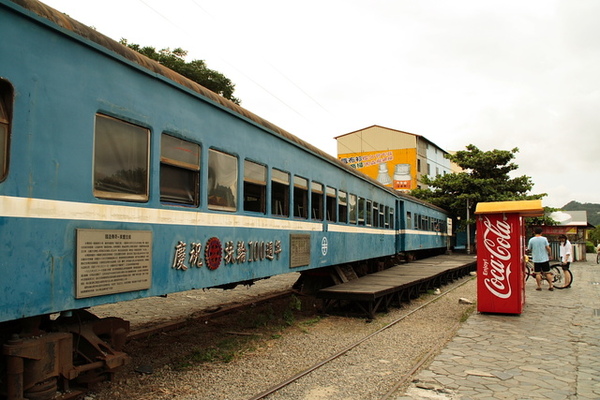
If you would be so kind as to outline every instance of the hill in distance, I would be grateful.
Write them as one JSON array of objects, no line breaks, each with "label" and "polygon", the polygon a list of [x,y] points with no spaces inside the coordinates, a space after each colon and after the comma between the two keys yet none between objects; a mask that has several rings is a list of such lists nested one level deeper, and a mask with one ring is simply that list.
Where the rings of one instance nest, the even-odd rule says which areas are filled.
[{"label": "hill in distance", "polygon": [[600,225],[600,204],[588,203],[580,203],[576,201],[571,201],[562,207],[562,211],[587,211],[587,218],[589,223],[595,226]]}]

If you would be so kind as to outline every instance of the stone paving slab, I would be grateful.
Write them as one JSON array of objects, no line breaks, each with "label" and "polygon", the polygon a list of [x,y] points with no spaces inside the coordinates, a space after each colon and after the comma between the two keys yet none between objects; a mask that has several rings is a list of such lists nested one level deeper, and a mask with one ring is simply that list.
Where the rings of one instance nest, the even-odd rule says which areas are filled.
[{"label": "stone paving slab", "polygon": [[507,315],[475,313],[462,325],[457,334],[427,368],[419,373],[404,395],[398,396],[394,400],[445,399],[552,399],[556,400],[577,399],[600,399],[600,266],[595,261],[595,254],[588,254],[588,261],[571,264],[574,277],[572,289],[535,291],[535,283],[530,279],[526,284],[526,303],[522,315]]}]

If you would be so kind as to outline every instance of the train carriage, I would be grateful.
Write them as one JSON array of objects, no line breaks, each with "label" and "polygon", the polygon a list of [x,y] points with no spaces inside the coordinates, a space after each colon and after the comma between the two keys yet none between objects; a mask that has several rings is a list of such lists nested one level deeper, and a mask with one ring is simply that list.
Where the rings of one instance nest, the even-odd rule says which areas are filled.
[{"label": "train carriage", "polygon": [[[0,0],[0,217],[0,340],[5,342],[19,332],[21,339],[42,334],[49,323],[49,314],[60,313],[68,319],[76,309],[199,288],[226,287],[292,271],[304,271],[367,260],[389,259],[400,253],[446,250],[446,214],[439,208],[386,188],[278,127],[35,0]],[[9,399],[16,390],[26,391],[49,375],[65,382],[85,372],[80,360],[58,372],[54,370],[19,383],[17,378],[0,378],[0,389]],[[22,346],[5,344],[3,352],[7,360],[21,358]],[[12,376],[2,361],[1,375]],[[122,361],[106,362],[108,371]],[[114,360],[122,360],[116,350]]]}]

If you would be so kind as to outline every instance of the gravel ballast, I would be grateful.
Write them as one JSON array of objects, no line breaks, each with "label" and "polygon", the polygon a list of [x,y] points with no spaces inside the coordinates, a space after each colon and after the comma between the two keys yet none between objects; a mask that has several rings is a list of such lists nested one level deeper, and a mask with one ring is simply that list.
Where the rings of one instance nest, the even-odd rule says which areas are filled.
[{"label": "gravel ballast", "polygon": [[[311,297],[298,297],[291,305],[289,299],[255,307],[243,312],[208,321],[200,325],[192,323],[177,331],[164,333],[148,339],[129,342],[126,350],[132,357],[132,365],[116,375],[115,381],[102,384],[100,388],[86,395],[86,400],[179,399],[239,400],[248,399],[327,358],[357,341],[405,315],[433,297],[437,300],[312,373],[266,398],[293,400],[358,400],[379,399],[394,387],[419,361],[432,352],[436,354],[455,333],[460,323],[474,310],[475,306],[459,300],[469,299],[474,303],[476,296],[476,281],[470,276],[441,288],[442,294],[450,287],[462,285],[446,295],[426,294],[400,308],[393,308],[387,313],[380,313],[375,320],[367,323],[365,318],[336,315],[320,316],[310,308],[318,308],[318,303]],[[394,394],[399,396],[409,383],[409,378]],[[302,311],[293,312],[301,304]]]}]

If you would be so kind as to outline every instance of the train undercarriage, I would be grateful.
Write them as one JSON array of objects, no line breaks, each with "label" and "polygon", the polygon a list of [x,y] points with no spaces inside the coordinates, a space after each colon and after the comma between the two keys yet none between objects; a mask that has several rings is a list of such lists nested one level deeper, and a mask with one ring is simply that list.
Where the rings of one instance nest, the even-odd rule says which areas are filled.
[{"label": "train undercarriage", "polygon": [[129,323],[119,318],[99,318],[84,310],[76,310],[63,313],[54,320],[49,316],[32,317],[0,324],[0,335],[2,346],[2,363],[0,363],[0,398],[8,400],[63,400],[72,399],[80,395],[93,384],[110,378],[118,368],[129,363],[130,359],[122,350],[129,332]]}]

